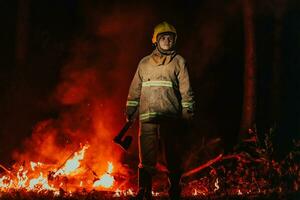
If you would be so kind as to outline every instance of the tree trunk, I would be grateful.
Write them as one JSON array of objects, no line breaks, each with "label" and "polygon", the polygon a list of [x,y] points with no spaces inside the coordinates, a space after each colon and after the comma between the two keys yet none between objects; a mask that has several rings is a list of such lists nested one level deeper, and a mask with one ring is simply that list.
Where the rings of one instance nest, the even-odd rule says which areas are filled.
[{"label": "tree trunk", "polygon": [[282,54],[281,50],[282,28],[283,20],[282,20],[285,9],[285,0],[276,0],[274,3],[274,15],[275,21],[274,32],[274,42],[273,59],[272,72],[271,99],[270,115],[271,119],[270,120],[272,124],[268,124],[271,126],[276,126],[279,120],[279,116],[281,101],[280,97],[282,96],[280,91],[281,91],[280,83],[281,81],[281,77],[280,75],[282,72],[281,68],[282,64]]},{"label": "tree trunk", "polygon": [[239,140],[240,141],[251,137],[249,130],[254,127],[255,123],[256,98],[256,66],[255,45],[253,15],[253,0],[243,0],[243,5],[242,3],[243,11],[244,22],[245,52],[245,58],[244,81],[244,87],[243,106],[240,129]]}]

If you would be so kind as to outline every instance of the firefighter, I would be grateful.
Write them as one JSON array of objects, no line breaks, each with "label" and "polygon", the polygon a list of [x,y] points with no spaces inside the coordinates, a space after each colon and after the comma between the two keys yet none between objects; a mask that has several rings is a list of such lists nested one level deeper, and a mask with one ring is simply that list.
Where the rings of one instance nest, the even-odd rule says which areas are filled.
[{"label": "firefighter", "polygon": [[175,46],[177,38],[177,33],[175,27],[166,22],[162,22],[155,27],[152,42],[155,46],[154,51],[140,61],[133,79],[130,86],[126,106],[126,114],[127,120],[133,120],[135,113],[139,113],[139,154],[138,177],[138,192],[135,199],[152,199],[152,177],[156,170],[156,166],[159,152],[163,149],[165,159],[168,170],[168,176],[170,185],[169,192],[170,199],[179,199],[181,190],[180,183],[180,179],[183,171],[181,164],[180,153],[181,136],[185,135],[184,130],[183,122],[193,118],[194,108],[195,101],[189,78],[188,70],[184,58],[175,52]]}]

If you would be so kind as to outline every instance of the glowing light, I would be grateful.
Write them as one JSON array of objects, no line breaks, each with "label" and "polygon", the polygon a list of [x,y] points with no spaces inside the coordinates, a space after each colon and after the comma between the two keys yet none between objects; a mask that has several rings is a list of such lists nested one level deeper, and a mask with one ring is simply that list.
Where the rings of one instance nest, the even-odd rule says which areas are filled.
[{"label": "glowing light", "polygon": [[111,174],[113,170],[113,166],[112,162],[108,162],[108,168],[107,173]]},{"label": "glowing light", "polygon": [[115,194],[114,193],[113,197],[120,197],[121,195],[121,191],[118,187],[118,189],[116,189]]},{"label": "glowing light", "polygon": [[[117,189],[116,189],[114,194],[113,197],[118,197],[125,196],[123,197],[130,196],[134,196],[134,193],[132,189],[130,188],[127,190],[120,190],[119,188]],[[152,193],[153,195],[153,190]],[[155,194],[157,194],[156,192]]]},{"label": "glowing light", "polygon": [[192,194],[194,196],[202,195],[205,196],[206,194],[204,191],[198,190],[194,188]]},{"label": "glowing light", "polygon": [[128,189],[126,195],[130,196],[134,196],[134,194],[132,190],[130,189]]},{"label": "glowing light", "polygon": [[243,194],[239,188],[238,191],[238,195],[243,195]]},{"label": "glowing light", "polygon": [[108,167],[107,172],[100,177],[99,180],[95,181],[93,185],[93,187],[100,187],[109,188],[113,186],[114,182],[114,178],[111,174],[113,170],[113,164],[110,162],[108,162]]},{"label": "glowing light", "polygon": [[214,185],[215,185],[214,193],[215,192],[218,190],[220,189],[218,188],[220,188],[218,184],[219,182],[218,183],[218,178],[217,178]]},{"label": "glowing light", "polygon": [[47,178],[43,177],[43,175],[41,172],[40,175],[38,178],[32,179],[30,180],[28,190],[35,190],[39,191],[46,190],[53,190],[55,189],[50,186],[49,186]]},{"label": "glowing light", "polygon": [[59,196],[60,195],[60,191],[55,191],[54,194],[54,196]]},{"label": "glowing light", "polygon": [[198,192],[196,189],[193,189],[193,193],[192,194],[193,196],[197,196]]},{"label": "glowing light", "polygon": [[32,171],[35,171],[35,168],[39,166],[42,166],[43,164],[39,162],[32,162],[31,160],[30,164]]},{"label": "glowing light", "polygon": [[23,166],[22,165],[18,171],[17,175],[18,183],[18,188],[24,188],[26,187],[26,183],[28,179],[27,174],[28,170],[24,170]]},{"label": "glowing light", "polygon": [[159,193],[157,192],[152,191],[152,195],[155,196],[159,196]]},{"label": "glowing light", "polygon": [[99,186],[106,188],[110,188],[113,184],[114,182],[114,178],[109,174],[105,174],[101,176],[100,179],[95,182],[94,181],[93,187],[101,187]]},{"label": "glowing light", "polygon": [[85,145],[79,152],[75,152],[72,158],[71,158],[65,163],[64,167],[58,170],[53,176],[54,177],[58,176],[59,175],[69,175],[74,172],[78,169],[80,165],[80,161],[83,160],[85,153],[89,146],[87,145]]},{"label": "glowing light", "polygon": [[13,182],[9,177],[5,176],[4,176],[0,178],[0,187],[1,191],[4,190],[5,190],[11,187],[13,183]]}]

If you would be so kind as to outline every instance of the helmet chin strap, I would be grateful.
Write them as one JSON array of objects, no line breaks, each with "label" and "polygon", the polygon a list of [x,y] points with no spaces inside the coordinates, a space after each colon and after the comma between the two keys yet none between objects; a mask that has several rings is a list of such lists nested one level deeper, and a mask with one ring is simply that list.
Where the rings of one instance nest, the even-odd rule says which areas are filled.
[{"label": "helmet chin strap", "polygon": [[163,55],[170,55],[174,53],[175,49],[174,47],[175,47],[174,43],[173,45],[170,49],[166,50],[162,49],[159,44],[160,43],[156,43],[156,46],[159,52]]}]

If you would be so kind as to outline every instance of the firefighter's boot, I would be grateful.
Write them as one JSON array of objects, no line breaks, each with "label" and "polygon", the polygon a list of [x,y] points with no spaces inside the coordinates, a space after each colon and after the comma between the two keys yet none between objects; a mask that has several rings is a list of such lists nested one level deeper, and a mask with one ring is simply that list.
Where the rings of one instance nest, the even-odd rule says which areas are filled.
[{"label": "firefighter's boot", "polygon": [[148,172],[143,168],[139,168],[138,173],[138,187],[139,187],[137,195],[132,199],[134,200],[151,200],[152,198],[152,177],[150,173]]},{"label": "firefighter's boot", "polygon": [[181,175],[179,174],[171,174],[169,175],[169,179],[170,187],[168,192],[169,194],[170,200],[178,200],[180,199],[181,191],[180,181]]}]

